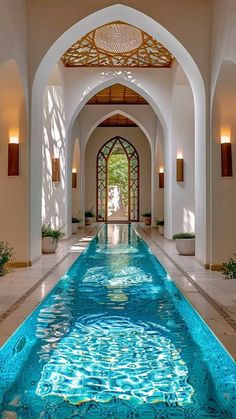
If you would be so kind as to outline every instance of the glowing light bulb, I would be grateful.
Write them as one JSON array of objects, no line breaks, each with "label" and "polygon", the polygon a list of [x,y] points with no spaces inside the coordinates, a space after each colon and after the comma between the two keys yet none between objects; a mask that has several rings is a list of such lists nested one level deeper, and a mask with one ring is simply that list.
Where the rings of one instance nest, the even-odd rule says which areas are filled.
[{"label": "glowing light bulb", "polygon": [[11,136],[13,137],[10,137],[9,142],[11,144],[19,144],[19,138],[15,136]]},{"label": "glowing light bulb", "polygon": [[230,142],[230,137],[225,135],[223,136],[221,136],[221,144],[230,143],[231,141]]}]

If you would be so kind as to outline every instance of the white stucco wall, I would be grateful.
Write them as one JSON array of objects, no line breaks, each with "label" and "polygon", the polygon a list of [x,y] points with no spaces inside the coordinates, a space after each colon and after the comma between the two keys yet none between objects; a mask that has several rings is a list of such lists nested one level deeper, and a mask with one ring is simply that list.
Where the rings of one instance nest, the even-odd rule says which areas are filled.
[{"label": "white stucco wall", "polygon": [[27,31],[27,12],[25,0],[4,0],[0,0],[1,21],[0,30],[0,65],[9,60],[15,60],[18,68],[20,78],[22,82],[26,103],[26,107],[28,110],[28,93],[29,89],[28,80],[28,54]]},{"label": "white stucco wall", "polygon": [[[80,25],[83,30],[84,23],[82,19],[90,15],[92,22],[86,25],[87,32],[98,26],[110,21],[119,20],[130,20],[131,24],[142,28],[142,13],[151,18],[168,31],[173,34],[190,53],[203,73],[207,74],[208,70],[209,60],[211,9],[211,1],[201,0],[177,0],[177,6],[174,14],[169,11],[173,11],[173,0],[166,0],[158,1],[158,7],[151,1],[144,2],[141,0],[127,0],[122,2],[122,5],[118,4],[116,0],[109,0],[83,2],[83,8],[78,0],[71,0],[65,14],[65,4],[64,0],[52,0],[49,2],[39,3],[32,0],[27,0],[27,6],[29,25],[29,38],[30,66],[32,78],[35,71],[43,57],[55,41],[71,27],[76,29],[76,25],[81,21]],[[101,22],[99,13],[103,7],[108,9],[105,10],[106,21]],[[72,44],[72,39],[69,35],[65,44],[64,51]],[[150,22],[149,27],[149,31],[154,38],[155,35]],[[132,13],[133,9],[141,12],[140,14]],[[167,47],[171,50],[174,45],[170,43]],[[159,38],[160,42],[164,42],[160,33]],[[113,5],[114,10],[106,8]],[[124,9],[128,5],[131,9]],[[191,27],[191,36],[189,36],[189,31]],[[145,27],[143,30],[148,31]]]},{"label": "white stucco wall", "polygon": [[[58,85],[48,86],[45,88],[44,99],[44,134],[42,150],[43,159],[42,178],[42,223],[50,224],[54,228],[59,228],[66,233],[67,219],[67,202],[66,198],[67,190],[67,177],[66,170],[67,166],[66,157],[67,148],[65,130],[65,113],[62,87]],[[52,182],[52,158],[56,157],[60,159],[60,174],[61,178],[60,182]]]},{"label": "white stucco wall", "polygon": [[236,41],[236,28],[235,24],[236,12],[236,2],[233,0],[214,0],[213,5],[213,9],[211,31],[211,75],[210,79],[211,93],[211,104],[212,106],[218,76],[220,72],[221,66],[224,60],[229,60],[236,61],[236,53],[235,49]]},{"label": "white stucco wall", "polygon": [[134,89],[146,99],[154,109],[162,123],[166,125],[168,121],[169,111],[170,86],[172,74],[171,69],[146,69],[137,68],[125,69],[106,68],[106,70],[98,68],[67,68],[63,70],[63,75],[65,82],[65,88],[66,94],[65,98],[66,108],[66,118],[70,127],[81,110],[88,100],[95,94],[106,87],[116,83],[120,83]]},{"label": "white stucco wall", "polygon": [[[222,263],[235,254],[236,234],[236,224],[235,220],[236,208],[236,123],[235,115],[236,103],[236,64],[231,61],[225,61],[221,67],[217,82],[213,105],[213,109],[212,120],[213,124],[212,129],[212,224],[212,259],[213,263]],[[232,146],[232,155],[233,177],[222,177],[221,172],[221,149],[220,142],[223,135],[229,136]]]},{"label": "white stucco wall", "polygon": [[[195,232],[195,199],[194,168],[194,117],[193,98],[191,88],[186,81],[180,82],[177,80],[173,87],[172,98],[171,140],[171,174],[172,184],[171,188],[172,198],[172,220],[171,224],[172,230],[172,235],[179,232]],[[184,162],[184,182],[176,182],[176,158],[182,155]]]},{"label": "white stucco wall", "polygon": [[[235,149],[236,127],[235,123],[236,89],[236,51],[235,47],[236,43],[236,27],[235,23],[236,15],[236,2],[233,0],[215,0],[213,9],[211,71],[211,120],[212,124],[211,131],[211,164],[209,168],[209,175],[211,188],[210,193],[210,202],[211,200],[209,221],[211,226],[211,251],[210,264],[219,264],[225,261],[235,253],[236,233],[236,225],[235,221],[236,205],[236,153]],[[233,178],[225,178],[221,177],[221,160],[220,139],[222,135],[229,135],[232,145]]]},{"label": "white stucco wall", "polygon": [[148,138],[151,147],[154,148],[155,144],[156,126],[156,121],[157,117],[152,108],[148,105],[130,105],[126,104],[124,105],[85,105],[79,114],[78,118],[78,122],[80,126],[80,133],[81,143],[85,144],[95,128],[105,119],[115,114],[120,114],[126,116],[140,126],[144,133]]},{"label": "white stucco wall", "polygon": [[[29,212],[28,203],[28,149],[29,145],[28,138],[28,74],[27,51],[27,26],[25,1],[0,0],[0,18],[1,22],[0,27],[0,151],[0,193],[1,197],[0,212],[0,240],[7,240],[14,250],[14,260],[28,265],[29,259],[29,222],[28,218]],[[7,173],[8,163],[8,144],[10,136],[18,136],[20,146],[20,177],[8,177]]]},{"label": "white stucco wall", "polygon": [[[11,60],[0,66],[0,150],[0,194],[1,198],[0,211],[0,240],[8,241],[10,246],[14,248],[14,257],[16,262],[23,262],[27,263],[29,258],[28,251],[28,202],[27,198],[28,194],[27,185],[27,123],[26,106],[23,87],[18,69],[15,61]],[[8,176],[8,145],[10,137],[17,136],[19,140],[19,156],[20,160],[19,167],[19,176],[16,177]]]}]

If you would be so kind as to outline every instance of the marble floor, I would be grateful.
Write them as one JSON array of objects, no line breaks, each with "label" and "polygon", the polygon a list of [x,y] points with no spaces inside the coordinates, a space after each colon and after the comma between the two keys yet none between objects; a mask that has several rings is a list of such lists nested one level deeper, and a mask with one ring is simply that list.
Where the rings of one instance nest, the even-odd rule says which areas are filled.
[{"label": "marble floor", "polygon": [[26,268],[16,269],[0,279],[0,346],[5,342],[14,331],[32,311],[38,304],[48,293],[69,268],[89,243],[98,230],[96,226],[92,227],[87,227],[78,229],[78,233],[74,235],[68,240],[64,240],[60,241],[57,252],[53,254],[43,255],[38,261],[34,263],[32,267]]},{"label": "marble floor", "polygon": [[157,229],[148,227],[138,224],[136,227],[138,232],[143,238],[157,257],[176,284],[188,300],[195,308],[212,330],[234,359],[236,359],[236,280],[226,280],[220,272],[214,272],[206,269],[196,260],[194,256],[182,256],[177,253],[174,242],[170,240],[166,240],[163,236],[160,236]]},{"label": "marble floor", "polygon": [[[158,258],[178,287],[200,314],[234,359],[236,359],[236,280],[225,280],[221,273],[207,270],[192,256],[181,256],[177,254],[174,243],[160,236],[157,229],[144,226],[144,224],[134,224],[138,232],[148,244],[153,252]],[[66,240],[61,241],[57,253],[50,255],[44,255],[31,268],[17,269],[0,279],[0,345],[2,345],[52,288],[63,275],[88,244],[97,231],[97,225],[79,229],[77,234]]]}]

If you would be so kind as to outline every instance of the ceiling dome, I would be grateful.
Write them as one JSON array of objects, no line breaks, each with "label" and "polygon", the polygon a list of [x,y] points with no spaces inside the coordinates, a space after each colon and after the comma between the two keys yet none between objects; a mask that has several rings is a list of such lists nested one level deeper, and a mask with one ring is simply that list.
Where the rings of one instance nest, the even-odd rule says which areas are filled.
[{"label": "ceiling dome", "polygon": [[101,49],[109,53],[113,54],[122,53],[126,53],[134,50],[140,47],[142,43],[142,34],[139,29],[129,25],[122,23],[114,23],[99,28],[95,30],[95,34],[94,41],[96,46]]},{"label": "ceiling dome", "polygon": [[67,67],[128,67],[164,67],[168,68],[172,65],[174,58],[172,54],[160,43],[151,36],[138,28],[123,22],[117,21],[96,28],[78,40],[65,52],[61,58],[63,63]]}]

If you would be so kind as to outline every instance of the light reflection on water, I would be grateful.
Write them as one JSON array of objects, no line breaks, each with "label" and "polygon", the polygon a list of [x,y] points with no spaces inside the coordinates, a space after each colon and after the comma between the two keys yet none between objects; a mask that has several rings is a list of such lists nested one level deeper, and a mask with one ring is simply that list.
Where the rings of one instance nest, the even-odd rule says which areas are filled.
[{"label": "light reflection on water", "polygon": [[101,231],[99,236],[65,276],[55,289],[17,333],[12,341],[5,346],[4,367],[0,367],[0,375],[4,377],[0,385],[3,389],[2,407],[3,417],[56,419],[69,418],[121,419],[130,418],[232,418],[235,403],[233,397],[234,392],[231,375],[234,370],[224,351],[208,330],[189,307],[168,276],[144,244],[128,226],[110,225]]},{"label": "light reflection on water", "polygon": [[156,325],[149,322],[143,323],[139,322],[133,323],[128,318],[115,316],[109,317],[106,312],[104,315],[92,316],[86,316],[78,319],[73,330],[69,333],[67,337],[61,340],[56,349],[51,355],[50,360],[43,368],[41,379],[37,387],[37,394],[41,396],[57,395],[65,398],[71,403],[77,404],[87,400],[93,400],[99,402],[110,402],[114,397],[128,400],[132,398],[141,403],[146,401],[151,403],[166,402],[191,403],[191,397],[194,391],[192,386],[187,382],[188,370],[185,363],[181,357],[180,351],[175,346],[167,337],[163,336],[163,330],[159,329]]}]

